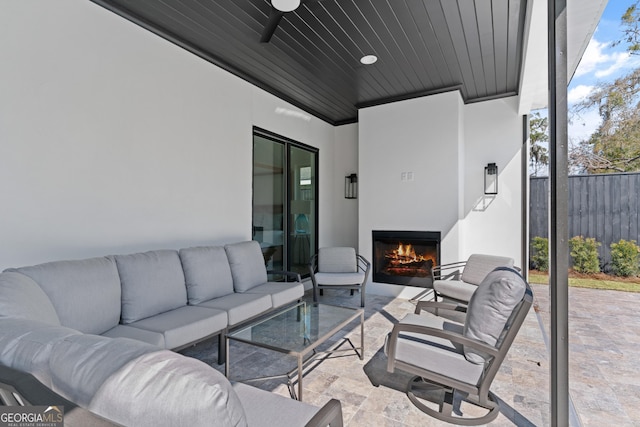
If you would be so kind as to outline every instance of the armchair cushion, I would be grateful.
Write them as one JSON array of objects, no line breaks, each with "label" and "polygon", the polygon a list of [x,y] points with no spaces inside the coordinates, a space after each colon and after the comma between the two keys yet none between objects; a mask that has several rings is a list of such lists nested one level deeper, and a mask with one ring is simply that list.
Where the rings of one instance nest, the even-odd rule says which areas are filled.
[{"label": "armchair cushion", "polygon": [[[464,336],[482,341],[491,346],[496,346],[515,308],[522,300],[526,290],[526,283],[516,270],[506,267],[499,267],[488,274],[472,296],[467,309],[464,331]],[[466,359],[474,363],[481,364],[485,362],[485,355],[469,347],[465,347],[464,351]]]},{"label": "armchair cushion", "polygon": [[323,285],[358,285],[363,283],[365,278],[365,272],[343,273],[333,273],[319,272],[314,275],[317,283]]},{"label": "armchair cushion", "polygon": [[318,252],[318,272],[325,273],[354,273],[358,271],[356,252],[354,248],[350,247],[329,247],[325,248],[320,248]]},{"label": "armchair cushion", "polygon": [[468,259],[462,273],[461,280],[475,285],[479,285],[489,273],[497,267],[505,266],[506,267],[513,267],[514,261],[512,258],[499,256],[479,254],[472,254]]},{"label": "armchair cushion", "polygon": [[234,288],[236,292],[245,292],[256,286],[264,284],[268,281],[268,278],[263,255],[258,241],[248,241],[225,245],[225,247],[232,275]]},{"label": "armchair cushion", "polygon": [[[419,333],[405,332],[400,332],[396,346],[395,359],[432,372],[436,372],[444,376],[450,377],[468,384],[476,384],[483,371],[483,366],[470,362],[465,358],[462,346],[449,340]],[[403,325],[415,325],[462,334],[464,328],[462,324],[456,323],[428,312],[423,312],[419,314],[408,314],[399,322]],[[385,347],[385,353],[388,354],[389,335]]]},{"label": "armchair cushion", "polygon": [[458,280],[435,280],[433,283],[433,287],[438,294],[461,301],[469,301],[471,297],[478,287],[477,285],[471,284]]}]

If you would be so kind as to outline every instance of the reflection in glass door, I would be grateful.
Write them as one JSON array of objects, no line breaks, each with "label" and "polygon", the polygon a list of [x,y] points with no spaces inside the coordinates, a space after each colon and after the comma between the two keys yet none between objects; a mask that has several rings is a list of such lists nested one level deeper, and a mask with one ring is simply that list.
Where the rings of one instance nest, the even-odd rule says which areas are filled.
[{"label": "reflection in glass door", "polygon": [[260,243],[268,270],[286,270],[308,275],[308,264],[310,257],[315,254],[317,247],[317,150],[254,127],[253,150],[253,239]]}]

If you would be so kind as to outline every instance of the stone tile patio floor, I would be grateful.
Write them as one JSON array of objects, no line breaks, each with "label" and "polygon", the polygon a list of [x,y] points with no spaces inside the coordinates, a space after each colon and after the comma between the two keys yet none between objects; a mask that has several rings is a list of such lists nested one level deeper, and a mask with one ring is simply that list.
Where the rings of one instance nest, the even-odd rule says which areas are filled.
[{"label": "stone tile patio floor", "polygon": [[[576,416],[572,425],[593,426],[640,426],[640,369],[636,366],[640,355],[640,294],[598,290],[569,288],[570,344],[570,393]],[[304,401],[320,406],[333,397],[341,400],[345,426],[388,426],[399,427],[436,426],[445,424],[420,412],[409,401],[404,392],[410,374],[386,372],[386,357],[382,351],[385,337],[396,321],[415,308],[409,300],[367,295],[365,315],[365,357],[362,361],[356,356],[331,357],[318,365],[304,377]],[[501,413],[491,426],[550,426],[549,381],[549,357],[545,342],[549,333],[549,290],[547,285],[533,285],[535,310],[531,310],[491,388],[501,401]],[[294,358],[233,342],[230,348],[232,379],[238,379],[283,373],[295,367]],[[217,339],[211,339],[181,352],[199,358],[222,372],[225,365],[217,366]],[[355,307],[359,306],[360,295],[350,296],[348,291],[326,291],[320,302]],[[253,383],[259,387],[288,397],[287,387],[279,379]],[[354,343],[359,342],[359,326],[356,320],[326,345],[336,345],[341,337],[350,336]]]}]

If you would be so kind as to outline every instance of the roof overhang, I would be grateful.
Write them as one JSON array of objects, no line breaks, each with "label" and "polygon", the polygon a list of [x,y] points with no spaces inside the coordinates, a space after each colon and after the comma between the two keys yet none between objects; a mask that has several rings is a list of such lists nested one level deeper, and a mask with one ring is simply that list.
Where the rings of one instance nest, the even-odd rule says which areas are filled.
[{"label": "roof overhang", "polygon": [[[529,0],[527,7],[527,18],[525,32],[523,65],[520,86],[520,95],[519,114],[527,114],[533,110],[547,107],[549,87],[548,82],[548,62],[547,58],[548,46],[548,33],[547,0]],[[567,0],[567,23],[568,77],[569,82],[575,72],[597,26],[607,4],[609,0]]]}]

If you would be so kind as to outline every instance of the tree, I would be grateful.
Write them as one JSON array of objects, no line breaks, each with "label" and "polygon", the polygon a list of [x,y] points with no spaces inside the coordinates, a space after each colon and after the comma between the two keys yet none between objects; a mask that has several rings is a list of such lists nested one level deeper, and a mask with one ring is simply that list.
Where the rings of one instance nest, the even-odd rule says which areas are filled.
[{"label": "tree", "polygon": [[577,145],[572,147],[570,153],[570,165],[587,173],[627,172],[640,170],[640,106],[638,102],[638,96],[640,92],[640,68],[632,72],[609,83],[601,83],[596,88],[587,98],[572,107],[572,114],[579,117],[582,112],[596,108],[602,120],[601,124],[588,140],[580,141]]},{"label": "tree", "polygon": [[534,112],[530,119],[530,171],[533,176],[537,176],[544,166],[547,166],[549,161],[548,152],[548,148],[541,144],[548,143],[549,140],[547,131],[548,125],[548,121],[547,117],[541,117],[539,112]]},{"label": "tree", "polygon": [[[610,83],[602,83],[584,100],[572,108],[573,118],[579,117],[582,112],[596,108],[602,120],[601,124],[588,140],[580,141],[570,149],[569,160],[571,166],[583,172],[594,173],[640,171],[640,104],[638,103],[640,90],[640,69],[636,70]],[[627,52],[633,55],[640,55],[640,0],[636,0],[620,18],[624,36],[611,45],[627,44]]]},{"label": "tree", "polygon": [[640,55],[640,1],[637,1],[631,5],[621,17],[621,21],[623,28],[623,35],[622,39],[616,41],[611,45],[615,46],[623,43],[627,45],[628,52],[633,55]]}]

